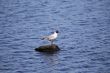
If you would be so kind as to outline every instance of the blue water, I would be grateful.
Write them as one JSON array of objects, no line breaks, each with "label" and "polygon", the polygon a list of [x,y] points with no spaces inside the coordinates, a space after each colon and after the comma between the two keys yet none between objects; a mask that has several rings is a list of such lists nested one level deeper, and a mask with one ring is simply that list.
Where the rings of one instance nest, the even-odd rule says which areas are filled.
[{"label": "blue water", "polygon": [[[0,0],[0,73],[110,73],[110,0]],[[50,33],[57,29],[60,31],[58,38],[54,43],[58,45],[61,49],[59,52],[52,54],[48,54],[37,52],[34,49],[42,45],[49,44],[50,44],[48,41],[44,40],[45,41],[38,39],[38,38],[44,35],[52,34]]]}]

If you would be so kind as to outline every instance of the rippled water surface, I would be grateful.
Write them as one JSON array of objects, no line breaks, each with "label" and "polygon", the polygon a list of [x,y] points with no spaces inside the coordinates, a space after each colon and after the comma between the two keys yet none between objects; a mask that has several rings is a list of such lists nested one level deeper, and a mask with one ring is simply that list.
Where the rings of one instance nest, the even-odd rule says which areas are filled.
[{"label": "rippled water surface", "polygon": [[[110,73],[110,0],[0,0],[0,73]],[[58,39],[54,42],[62,49],[58,52],[53,54],[48,54],[36,52],[34,49],[42,45],[49,44],[49,42],[45,40],[43,41],[38,38],[44,35],[47,35],[54,31],[56,28],[60,31]]]}]

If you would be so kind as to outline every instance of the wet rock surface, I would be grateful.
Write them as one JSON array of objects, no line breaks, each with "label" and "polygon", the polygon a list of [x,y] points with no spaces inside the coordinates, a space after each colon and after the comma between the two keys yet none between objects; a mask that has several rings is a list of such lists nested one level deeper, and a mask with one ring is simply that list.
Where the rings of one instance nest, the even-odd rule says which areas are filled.
[{"label": "wet rock surface", "polygon": [[49,52],[47,53],[51,52],[49,53],[59,51],[60,49],[57,45],[53,44],[51,45],[44,45],[37,48],[34,50],[41,52]]}]

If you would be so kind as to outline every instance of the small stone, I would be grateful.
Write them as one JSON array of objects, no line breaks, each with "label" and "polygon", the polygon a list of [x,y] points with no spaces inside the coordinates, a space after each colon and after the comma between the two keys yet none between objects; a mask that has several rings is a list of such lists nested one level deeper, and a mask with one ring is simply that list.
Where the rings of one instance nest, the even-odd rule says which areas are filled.
[{"label": "small stone", "polygon": [[57,45],[53,44],[51,45],[47,45],[41,46],[37,48],[35,48],[36,51],[43,52],[53,52],[61,50],[60,49]]}]

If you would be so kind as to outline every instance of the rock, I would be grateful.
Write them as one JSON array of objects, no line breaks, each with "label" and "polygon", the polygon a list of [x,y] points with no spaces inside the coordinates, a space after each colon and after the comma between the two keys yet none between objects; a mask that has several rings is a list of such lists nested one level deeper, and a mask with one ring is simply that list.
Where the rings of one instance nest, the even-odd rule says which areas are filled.
[{"label": "rock", "polygon": [[52,45],[47,45],[41,46],[37,48],[35,48],[36,51],[43,52],[55,52],[60,50],[58,46],[54,44]]}]

